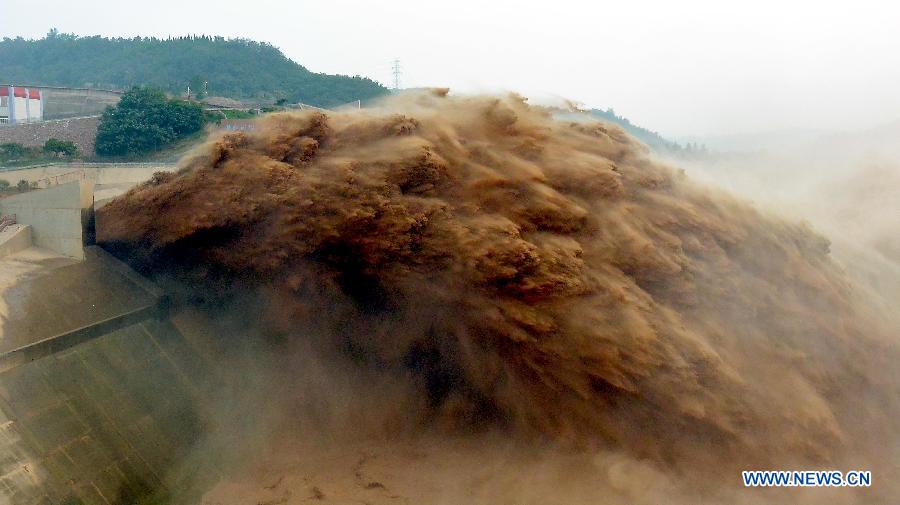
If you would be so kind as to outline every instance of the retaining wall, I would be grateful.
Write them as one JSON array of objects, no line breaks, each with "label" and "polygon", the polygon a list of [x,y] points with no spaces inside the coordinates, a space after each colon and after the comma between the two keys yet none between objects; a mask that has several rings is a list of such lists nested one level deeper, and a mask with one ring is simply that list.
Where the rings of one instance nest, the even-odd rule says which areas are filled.
[{"label": "retaining wall", "polygon": [[44,98],[44,119],[53,119],[75,117],[101,114],[107,106],[117,104],[121,97],[122,93],[109,90],[75,88],[41,87]]},{"label": "retaining wall", "polygon": [[93,182],[81,180],[41,190],[32,191],[0,199],[0,214],[7,215],[16,214],[17,222],[21,224],[32,225],[32,240],[35,245],[75,259],[84,259],[83,247],[86,239],[84,230],[93,218]]},{"label": "retaining wall", "polygon": [[99,124],[99,117],[87,117],[62,120],[46,121],[38,123],[5,125],[0,125],[0,143],[16,143],[32,147],[43,146],[46,141],[51,138],[72,141],[82,153],[89,156],[94,154],[96,137]]},{"label": "retaining wall", "polygon": [[0,170],[0,180],[6,180],[14,187],[18,181],[38,182],[64,174],[68,174],[78,171],[82,171],[86,179],[93,181],[97,186],[127,184],[135,184],[149,179],[153,173],[161,171],[173,171],[177,168],[175,164],[167,163],[154,163],[65,163],[51,164],[8,170]]}]

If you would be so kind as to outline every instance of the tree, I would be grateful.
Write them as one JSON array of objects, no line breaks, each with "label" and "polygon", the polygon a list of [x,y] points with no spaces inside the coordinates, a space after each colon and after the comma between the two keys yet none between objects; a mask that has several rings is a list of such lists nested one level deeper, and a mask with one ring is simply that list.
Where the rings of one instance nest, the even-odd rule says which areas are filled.
[{"label": "tree", "polygon": [[206,82],[204,78],[200,76],[196,75],[190,80],[189,85],[192,97],[198,100],[202,100],[206,95]]},{"label": "tree", "polygon": [[28,149],[22,145],[17,143],[5,143],[0,145],[0,159],[9,160],[13,160],[25,157],[28,153]]},{"label": "tree", "polygon": [[116,156],[142,154],[157,150],[202,129],[204,122],[203,108],[198,104],[175,99],[169,99],[162,90],[146,87],[134,87],[123,95],[119,103],[115,106],[108,107],[101,118],[96,141],[96,152],[103,156]]},{"label": "tree", "polygon": [[77,152],[77,148],[73,142],[61,140],[54,138],[50,138],[45,143],[43,147],[43,152],[50,154],[54,154],[58,156],[74,156]]},{"label": "tree", "polygon": [[28,190],[30,186],[28,182],[28,181],[24,180],[19,180],[16,186],[19,192],[24,192]]},{"label": "tree", "polygon": [[4,191],[9,189],[10,185],[9,181],[8,181],[4,179],[0,179],[0,191]]}]

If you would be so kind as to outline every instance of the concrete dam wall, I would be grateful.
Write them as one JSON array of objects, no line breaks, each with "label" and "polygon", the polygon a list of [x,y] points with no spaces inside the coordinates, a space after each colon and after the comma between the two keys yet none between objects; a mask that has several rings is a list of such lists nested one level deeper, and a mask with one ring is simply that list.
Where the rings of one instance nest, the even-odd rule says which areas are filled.
[{"label": "concrete dam wall", "polygon": [[83,178],[94,183],[95,200],[101,200],[122,192],[140,182],[147,180],[156,172],[174,171],[177,165],[170,163],[154,163],[61,163],[9,170],[0,170],[0,180],[5,180],[14,186],[21,180],[35,183],[40,187],[69,181],[74,174],[83,174]]},{"label": "concrete dam wall", "polygon": [[[162,291],[101,248],[90,245],[96,182],[104,181],[110,190],[135,183],[135,173],[126,168],[96,169],[75,181],[0,199],[0,215],[15,215],[36,246],[24,251],[17,247],[0,260],[0,505],[153,505],[179,484],[166,476],[190,452],[210,421],[203,400],[220,381],[207,342],[183,334],[170,319],[169,299]],[[12,176],[33,179],[55,177],[51,166]],[[17,257],[38,250],[38,258],[17,277],[14,271],[25,263]]]},{"label": "concrete dam wall", "polygon": [[0,199],[0,215],[15,215],[18,223],[32,226],[32,243],[37,246],[51,250],[66,256],[78,259],[83,259],[83,246],[86,240],[84,230],[93,217],[93,182],[86,180],[79,180],[38,191],[29,192]]},{"label": "concrete dam wall", "polygon": [[215,373],[200,351],[168,321],[160,291],[98,247],[88,247],[83,262],[60,268],[18,285],[4,293],[5,302],[14,309],[3,322],[0,349],[0,505],[133,505],[167,491],[166,472],[187,453],[203,429],[202,391],[214,381]]},{"label": "concrete dam wall", "polygon": [[19,504],[91,505],[134,504],[161,488],[167,469],[184,454],[200,431],[199,418],[193,407],[191,375],[198,373],[197,361],[179,333],[171,325],[155,321],[147,321],[114,332],[65,352],[35,361],[7,372],[0,379],[0,483],[0,503]]}]

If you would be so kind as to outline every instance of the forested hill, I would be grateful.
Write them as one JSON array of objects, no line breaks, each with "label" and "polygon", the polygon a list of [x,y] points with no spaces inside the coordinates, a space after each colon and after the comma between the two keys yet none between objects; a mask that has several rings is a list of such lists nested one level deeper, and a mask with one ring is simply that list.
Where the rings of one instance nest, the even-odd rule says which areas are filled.
[{"label": "forested hill", "polygon": [[136,85],[156,86],[175,94],[183,92],[191,82],[193,91],[202,90],[202,83],[207,81],[209,95],[246,99],[286,100],[328,107],[359,99],[365,100],[387,93],[387,88],[368,78],[314,73],[288,58],[278,49],[270,44],[241,39],[226,39],[222,37],[198,36],[164,39],[152,38],[106,38],[98,36],[83,37],[51,31],[44,39],[34,40],[4,38],[0,43],[0,82],[56,86],[126,89]]},{"label": "forested hill", "polygon": [[706,147],[690,143],[683,146],[677,142],[672,141],[653,131],[634,124],[625,117],[619,116],[611,109],[602,110],[600,109],[591,109],[591,115],[618,125],[637,139],[644,143],[653,150],[670,154],[689,155],[705,154],[707,151]]}]

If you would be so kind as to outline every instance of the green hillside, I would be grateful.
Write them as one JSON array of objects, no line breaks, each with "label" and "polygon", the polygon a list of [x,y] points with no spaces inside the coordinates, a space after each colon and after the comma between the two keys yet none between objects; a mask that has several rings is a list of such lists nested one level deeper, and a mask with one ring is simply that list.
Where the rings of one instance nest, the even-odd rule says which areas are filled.
[{"label": "green hillside", "polygon": [[209,95],[246,99],[285,100],[326,107],[333,106],[359,99],[365,100],[387,93],[387,89],[369,78],[314,73],[288,58],[278,49],[270,44],[241,39],[226,39],[222,37],[196,36],[164,39],[152,38],[108,38],[97,36],[83,37],[51,31],[44,39],[33,40],[4,38],[0,43],[0,82],[6,82],[55,86],[127,89],[135,85],[147,85],[159,87],[173,93],[182,93],[192,81],[194,90],[202,89],[202,83],[207,81]]},{"label": "green hillside", "polygon": [[662,153],[688,157],[705,156],[709,153],[706,147],[698,144],[690,143],[683,145],[665,138],[656,132],[639,126],[634,124],[628,119],[624,117],[616,115],[613,109],[610,108],[604,111],[600,109],[590,109],[591,116],[619,125],[627,132],[645,144],[653,150]]}]

